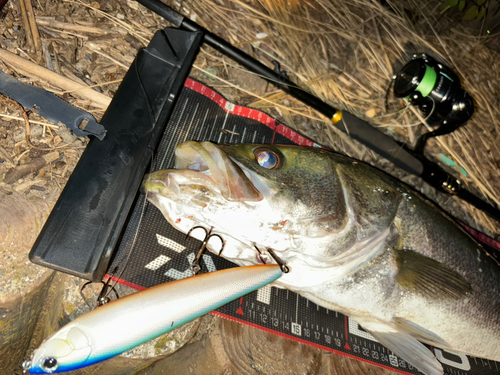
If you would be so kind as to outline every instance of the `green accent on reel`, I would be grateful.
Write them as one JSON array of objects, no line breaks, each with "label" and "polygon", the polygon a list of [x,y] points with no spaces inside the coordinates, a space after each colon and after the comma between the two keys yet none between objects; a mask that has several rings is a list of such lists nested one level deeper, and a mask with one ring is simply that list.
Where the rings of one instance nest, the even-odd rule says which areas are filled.
[{"label": "green accent on reel", "polygon": [[426,97],[430,94],[434,87],[437,79],[437,74],[435,70],[431,67],[428,65],[426,65],[426,70],[423,78],[419,85],[417,86],[416,91],[419,91],[422,95],[422,97]]}]

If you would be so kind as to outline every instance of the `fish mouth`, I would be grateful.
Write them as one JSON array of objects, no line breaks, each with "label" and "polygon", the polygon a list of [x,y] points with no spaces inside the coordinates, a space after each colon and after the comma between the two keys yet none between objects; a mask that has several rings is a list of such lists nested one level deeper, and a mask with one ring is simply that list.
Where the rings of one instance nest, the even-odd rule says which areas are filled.
[{"label": "fish mouth", "polygon": [[190,185],[198,185],[214,191],[218,191],[225,200],[232,202],[257,202],[263,200],[263,196],[247,177],[240,167],[219,147],[209,142],[203,142],[187,141],[177,146],[175,153],[175,169],[157,171],[147,175],[142,186],[147,191],[157,191],[162,190],[165,195],[165,187],[178,197],[181,191],[181,186]]}]

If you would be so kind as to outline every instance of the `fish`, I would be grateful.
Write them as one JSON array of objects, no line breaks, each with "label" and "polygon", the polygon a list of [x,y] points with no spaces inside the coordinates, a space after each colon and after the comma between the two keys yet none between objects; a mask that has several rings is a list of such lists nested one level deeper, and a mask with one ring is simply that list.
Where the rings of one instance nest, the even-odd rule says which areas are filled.
[{"label": "fish", "polygon": [[447,215],[404,183],[367,164],[320,148],[295,146],[240,144],[216,144],[208,142],[187,141],[178,145],[175,151],[175,169],[154,171],[145,177],[143,185],[148,201],[158,208],[171,225],[186,234],[193,226],[204,225],[224,237],[226,243],[221,256],[240,266],[273,262],[272,252],[287,265],[290,271],[272,285],[297,293],[320,306],[348,315],[393,353],[428,375],[443,374],[443,367],[426,344],[450,351],[500,361],[500,268],[484,249]]},{"label": "fish", "polygon": [[111,358],[170,331],[240,297],[258,289],[278,279],[282,274],[279,266],[270,264],[231,268],[198,275],[162,284],[112,301],[74,319],[44,341],[33,353],[30,361],[23,362],[23,369],[31,374],[47,374],[58,373],[80,369]]}]

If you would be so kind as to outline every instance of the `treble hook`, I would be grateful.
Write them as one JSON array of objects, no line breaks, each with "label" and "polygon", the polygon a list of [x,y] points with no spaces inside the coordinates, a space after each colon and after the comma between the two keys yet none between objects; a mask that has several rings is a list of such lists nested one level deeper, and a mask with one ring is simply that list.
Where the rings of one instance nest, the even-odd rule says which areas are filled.
[{"label": "treble hook", "polygon": [[257,252],[258,252],[258,256],[260,260],[263,264],[267,264],[267,258],[265,258],[260,250],[255,243],[253,245]]},{"label": "treble hook", "polygon": [[289,273],[290,271],[289,267],[286,264],[280,257],[276,255],[272,249],[268,248],[267,247],[267,251],[278,265],[279,265],[282,272],[285,273]]},{"label": "treble hook", "polygon": [[[267,251],[271,256],[275,262],[279,265],[282,272],[285,273],[289,273],[290,269],[289,268],[283,260],[278,256],[277,256],[271,248],[267,248]],[[265,264],[267,263],[267,259],[265,258],[264,257],[262,253],[255,243],[253,245],[256,250],[257,250],[259,259]]]},{"label": "treble hook", "polygon": [[186,235],[186,239],[194,229],[203,229],[205,232],[205,236],[203,240],[202,244],[195,259],[192,263],[190,268],[195,275],[199,273],[201,269],[200,262],[201,258],[210,238],[214,237],[218,237],[220,240],[222,245],[218,255],[221,255],[225,245],[225,242],[221,236],[217,234],[212,234],[213,226],[208,230],[201,226],[196,226],[191,228]]},{"label": "treble hook", "polygon": [[[119,267],[115,267],[106,281],[107,282],[101,281],[103,286],[97,298],[97,305],[98,307],[106,304],[112,300],[108,296],[109,289],[114,292],[117,299],[119,298],[118,292],[116,291],[115,287],[110,285],[113,278],[118,268]],[[82,286],[80,290],[80,294],[89,308],[92,309],[83,293],[83,291],[88,285],[92,283],[92,281],[88,281]]]}]

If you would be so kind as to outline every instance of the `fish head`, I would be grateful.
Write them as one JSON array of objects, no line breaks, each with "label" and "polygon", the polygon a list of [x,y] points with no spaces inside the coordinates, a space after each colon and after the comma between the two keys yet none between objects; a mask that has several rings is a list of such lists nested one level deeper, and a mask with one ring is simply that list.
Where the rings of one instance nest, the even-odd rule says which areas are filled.
[{"label": "fish head", "polygon": [[[338,183],[330,181],[332,164],[326,152],[321,149],[289,146],[239,144],[235,145],[216,145],[209,142],[198,142],[188,141],[177,146],[176,153],[175,169],[156,171],[146,176],[143,184],[148,200],[161,210],[166,219],[177,229],[185,233],[195,226],[200,225],[210,228],[224,237],[226,244],[222,256],[241,266],[262,263],[262,256],[258,256],[255,246],[261,249],[271,248],[285,262],[295,262],[296,266],[305,262],[312,266],[326,267],[324,253],[329,242],[327,236],[337,229],[345,227],[345,209],[340,203],[338,213],[335,206],[339,200],[334,197],[342,193]],[[305,239],[311,245],[307,255],[303,253]],[[208,249],[217,253],[221,245],[211,246],[209,241]]]},{"label": "fish head", "polygon": [[47,374],[58,373],[77,369],[89,365],[88,360],[92,351],[89,339],[82,330],[74,326],[68,326],[67,329],[62,329],[52,336],[45,340],[39,348],[33,353],[30,361],[23,363],[23,368],[31,374]]}]

